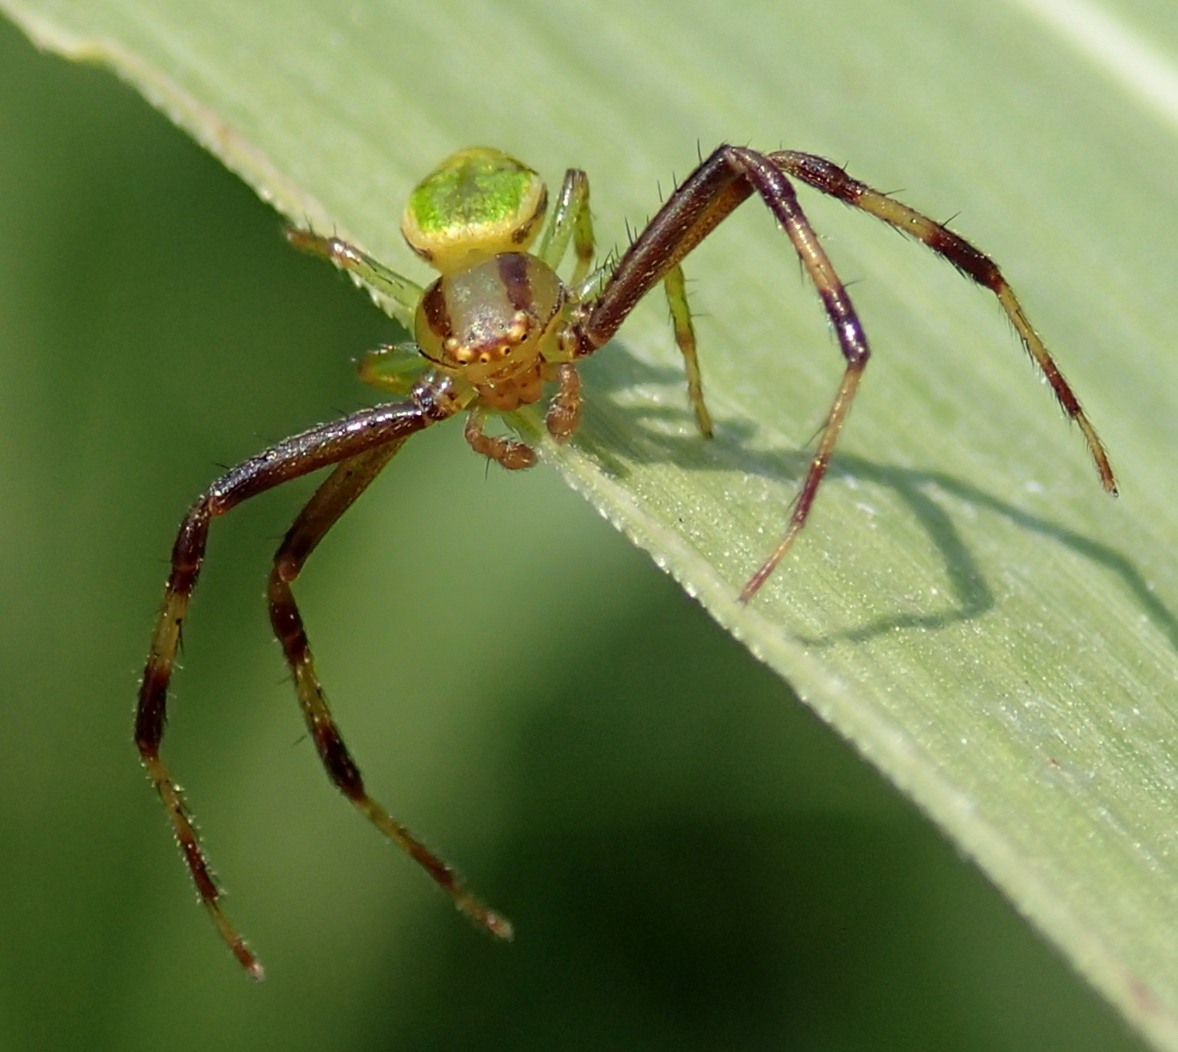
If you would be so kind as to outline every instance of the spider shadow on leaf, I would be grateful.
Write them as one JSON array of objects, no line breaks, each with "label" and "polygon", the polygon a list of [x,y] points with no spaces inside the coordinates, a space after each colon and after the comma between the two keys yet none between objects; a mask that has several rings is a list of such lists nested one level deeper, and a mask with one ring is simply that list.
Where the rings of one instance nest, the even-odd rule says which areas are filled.
[{"label": "spider shadow on leaf", "polygon": [[[879,616],[856,626],[796,638],[810,647],[861,642],[899,630],[935,630],[977,618],[993,608],[996,600],[984,570],[954,520],[951,501],[996,514],[1021,529],[1065,547],[1114,573],[1174,648],[1178,650],[1178,618],[1148,587],[1141,573],[1122,552],[945,472],[890,466],[840,448],[830,467],[828,500],[841,483],[853,482],[881,487],[896,495],[928,538],[938,558],[952,604],[944,609]],[[632,464],[670,463],[686,471],[701,471],[744,478],[754,476],[777,482],[802,479],[811,456],[807,448],[774,449],[754,447],[757,426],[748,420],[719,415],[714,440],[701,438],[682,390],[682,375],[675,362],[652,366],[626,350],[624,337],[610,348],[610,368],[587,363],[586,421],[573,443],[608,476],[622,482],[632,473]],[[765,508],[769,532],[777,529],[789,510]],[[659,393],[649,404],[638,404],[630,393],[640,389]],[[615,443],[615,435],[624,435],[624,452]],[[617,423],[619,413],[626,418],[623,426]]]}]

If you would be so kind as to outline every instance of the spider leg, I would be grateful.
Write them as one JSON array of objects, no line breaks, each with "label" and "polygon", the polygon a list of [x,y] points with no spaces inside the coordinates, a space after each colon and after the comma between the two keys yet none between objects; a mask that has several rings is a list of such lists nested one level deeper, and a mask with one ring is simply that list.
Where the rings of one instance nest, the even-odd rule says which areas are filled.
[{"label": "spider leg", "polygon": [[676,343],[683,355],[688,385],[688,394],[700,432],[707,438],[713,437],[714,431],[712,421],[704,400],[702,385],[702,377],[698,360],[697,344],[686,292],[686,285],[682,267],[676,265],[666,275],[663,282],[672,322]]},{"label": "spider leg", "polygon": [[772,157],[746,148],[722,145],[704,160],[671,195],[620,260],[602,290],[575,329],[579,355],[590,354],[610,339],[641,298],[659,281],[676,281],[671,275],[688,253],[753,192],[758,194],[785,231],[822,301],[846,362],[844,374],[823,425],[817,449],[792,508],[785,535],[770,556],[742,588],[739,601],[747,602],[767,580],[804,526],[823,479],[870,354],[867,338],[846,290],[800,206],[790,181]]},{"label": "spider leg", "polygon": [[220,891],[179,788],[161,757],[161,745],[167,717],[167,694],[187,610],[203,563],[211,521],[244,501],[293,479],[385,447],[397,448],[412,434],[453,414],[459,408],[447,384],[419,385],[410,402],[366,408],[339,420],[317,426],[282,441],[224,473],[195,502],[182,520],[172,551],[171,567],[140,688],[136,714],[135,739],[145,768],[164,805],[201,900],[225,942],[254,979],[263,978],[263,968],[220,908]]},{"label": "spider leg", "polygon": [[392,312],[397,321],[412,333],[416,310],[424,290],[415,283],[405,278],[343,239],[334,236],[326,237],[295,227],[288,227],[285,233],[289,243],[304,252],[326,258],[339,268],[353,274],[371,289],[375,291]]},{"label": "spider leg", "polygon": [[880,219],[902,233],[923,243],[976,283],[994,293],[1020,337],[1025,348],[1049,383],[1065,413],[1077,423],[1086,441],[1104,489],[1115,496],[1117,488],[1113,469],[1102,443],[1074,393],[1041,339],[1030,323],[1017,297],[994,261],[971,244],[941,224],[848,175],[842,168],[823,158],[793,151],[784,151],[768,155],[771,162],[816,189]]},{"label": "spider leg", "polygon": [[555,365],[554,374],[558,387],[549,404],[545,419],[546,427],[550,435],[558,442],[564,442],[572,436],[579,425],[582,405],[581,388],[581,380],[575,364],[571,362],[566,362]]},{"label": "spider leg", "polygon": [[576,261],[569,283],[574,288],[581,285],[585,280],[593,259],[595,244],[589,205],[589,182],[585,171],[570,168],[566,173],[550,220],[535,254],[554,270],[563,258],[571,237],[573,241]]},{"label": "spider leg", "polygon": [[485,407],[476,404],[469,413],[464,430],[466,440],[474,452],[494,460],[508,470],[520,470],[530,468],[536,464],[537,457],[533,449],[525,443],[518,440],[501,436],[490,436],[483,431],[489,413]]},{"label": "spider leg", "polygon": [[509,920],[484,905],[465,889],[454,871],[367,793],[360,773],[329,710],[314,664],[306,632],[291,587],[317,544],[396,453],[404,440],[395,440],[363,452],[338,464],[298,515],[276,553],[268,587],[271,622],[292,673],[301,708],[311,736],[330,780],[373,825],[390,841],[419,863],[453,900],[457,908],[492,933],[507,940],[513,936]]},{"label": "spider leg", "polygon": [[401,396],[405,395],[429,368],[429,362],[423,357],[415,342],[406,342],[394,345],[384,345],[364,353],[356,362],[356,374],[361,381],[391,393]]}]

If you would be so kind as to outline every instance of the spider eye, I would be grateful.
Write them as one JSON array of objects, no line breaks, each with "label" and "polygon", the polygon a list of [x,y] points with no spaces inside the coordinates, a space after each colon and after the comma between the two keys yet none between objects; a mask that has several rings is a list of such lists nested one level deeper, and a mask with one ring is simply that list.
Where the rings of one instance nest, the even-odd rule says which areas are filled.
[{"label": "spider eye", "polygon": [[[534,256],[516,253],[502,254],[460,272],[438,278],[424,293],[415,320],[415,340],[425,356],[443,366],[464,371],[471,365],[494,366],[510,357],[513,371],[528,368],[538,357],[550,357],[555,341],[564,339],[564,327],[557,324],[567,301],[567,293],[556,272]],[[479,377],[467,374],[472,383],[483,382]]]}]

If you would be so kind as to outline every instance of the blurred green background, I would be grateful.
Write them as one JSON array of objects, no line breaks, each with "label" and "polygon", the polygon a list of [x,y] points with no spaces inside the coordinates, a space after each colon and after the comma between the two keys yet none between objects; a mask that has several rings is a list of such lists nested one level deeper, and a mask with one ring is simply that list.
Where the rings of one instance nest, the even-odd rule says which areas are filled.
[{"label": "blurred green background", "polygon": [[789,1048],[1119,1049],[1140,1046],[983,880],[791,695],[544,467],[521,477],[486,469],[449,427],[415,441],[316,555],[298,591],[334,710],[375,794],[465,873],[475,890],[515,920],[518,942],[500,947],[464,923],[422,875],[380,841],[329,786],[306,739],[261,600],[269,553],[309,489],[294,485],[218,522],[188,632],[165,752],[185,788],[230,895],[227,907],[269,969],[260,988],[239,973],[200,909],[130,741],[132,704],[177,519],[216,471],[284,435],[365,401],[349,360],[396,332],[331,269],[287,250],[275,214],[111,75],[38,55],[14,29],[0,24],[0,466],[4,483],[0,655],[6,686],[0,825],[5,892],[0,910],[0,1048],[784,1047]]}]

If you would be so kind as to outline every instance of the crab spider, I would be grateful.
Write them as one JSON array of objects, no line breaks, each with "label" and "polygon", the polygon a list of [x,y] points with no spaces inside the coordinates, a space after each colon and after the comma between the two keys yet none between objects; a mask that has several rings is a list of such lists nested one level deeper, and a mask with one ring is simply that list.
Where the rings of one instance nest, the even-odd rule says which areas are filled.
[{"label": "crab spider", "polygon": [[[793,179],[872,215],[925,245],[996,297],[1066,414],[1079,425],[1106,491],[1117,492],[1112,468],[1093,426],[993,260],[942,225],[855,179],[829,160],[792,150],[766,153],[723,144],[697,166],[615,263],[592,273],[594,245],[585,172],[568,170],[546,225],[547,187],[533,170],[494,148],[466,149],[445,160],[412,191],[401,229],[411,249],[441,274],[424,290],[343,240],[292,228],[286,236],[296,247],[328,259],[377,292],[415,336],[412,346],[379,348],[360,360],[360,377],[398,398],[288,437],[222,474],[185,514],[173,547],[170,573],[140,688],[135,734],[143,762],[167,812],[202,901],[225,942],[251,976],[262,979],[263,967],[221,909],[220,893],[185,803],[161,755],[168,689],[189,604],[202,565],[211,521],[254,496],[320,469],[332,468],[287,532],[274,557],[267,588],[271,622],[290,669],[308,730],[331,781],[382,834],[416,860],[470,918],[497,937],[512,938],[511,923],[467,891],[452,869],[370,796],[327,706],[291,586],[318,543],[412,435],[464,411],[466,440],[472,449],[511,470],[531,467],[537,456],[524,441],[486,433],[486,418],[538,403],[549,389],[546,430],[559,443],[574,436],[582,401],[577,363],[609,342],[638,302],[660,283],[664,286],[696,423],[703,436],[711,435],[681,263],[743,201],[756,194],[782,226],[822,302],[846,364],[780,542],[745,584],[738,598],[747,603],[773,572],[807,521],[870,355],[867,339],[851,300],[797,201]],[[555,271],[572,243],[576,263],[567,282]]]}]

